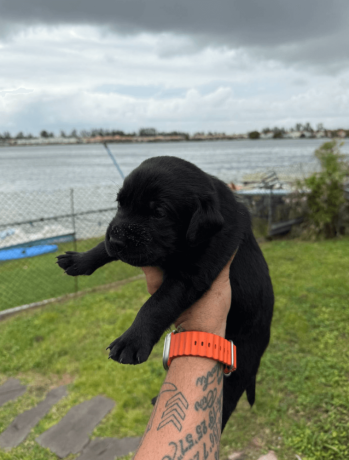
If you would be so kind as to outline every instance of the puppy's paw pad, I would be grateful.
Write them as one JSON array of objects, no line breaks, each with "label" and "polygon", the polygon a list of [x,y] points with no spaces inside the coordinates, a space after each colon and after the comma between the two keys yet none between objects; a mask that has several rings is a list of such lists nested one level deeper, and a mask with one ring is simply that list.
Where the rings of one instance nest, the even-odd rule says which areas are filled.
[{"label": "puppy's paw pad", "polygon": [[67,274],[71,276],[85,275],[89,275],[93,273],[94,269],[87,267],[82,258],[82,254],[77,252],[69,251],[64,254],[57,256],[57,263],[65,272]]},{"label": "puppy's paw pad", "polygon": [[123,364],[139,364],[145,362],[148,358],[150,354],[153,347],[150,343],[144,343],[136,334],[132,334],[126,331],[123,335],[110,344],[109,348],[110,350],[109,358],[114,360]]}]

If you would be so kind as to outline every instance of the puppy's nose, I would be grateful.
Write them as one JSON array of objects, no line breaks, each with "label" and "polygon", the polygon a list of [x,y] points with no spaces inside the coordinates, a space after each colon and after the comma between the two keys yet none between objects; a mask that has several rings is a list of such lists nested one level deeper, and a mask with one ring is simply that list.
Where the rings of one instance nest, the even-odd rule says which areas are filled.
[{"label": "puppy's nose", "polygon": [[123,240],[118,236],[114,235],[110,235],[110,241],[120,249],[125,247],[126,245],[125,241]]}]

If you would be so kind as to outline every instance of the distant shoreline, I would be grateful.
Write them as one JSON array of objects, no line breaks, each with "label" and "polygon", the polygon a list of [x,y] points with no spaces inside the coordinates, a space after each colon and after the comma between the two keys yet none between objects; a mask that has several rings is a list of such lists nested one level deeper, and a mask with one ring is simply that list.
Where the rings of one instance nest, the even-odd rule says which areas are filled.
[{"label": "distant shoreline", "polygon": [[[8,141],[0,141],[0,147],[16,147],[39,146],[62,145],[102,144],[106,143],[109,144],[133,144],[154,143],[187,142],[204,142],[227,141],[245,141],[247,140],[252,142],[259,141],[277,141],[281,140],[286,141],[299,140],[308,140],[323,139],[324,141],[334,139],[326,136],[322,137],[304,137],[292,138],[288,137],[276,138],[265,138],[251,139],[247,137],[224,136],[207,136],[187,138],[179,136],[163,136],[143,137],[137,136],[119,139],[111,138],[111,136],[105,136],[107,137],[89,138],[50,138],[20,139],[21,140],[12,139]],[[344,140],[346,138],[336,138]]]}]

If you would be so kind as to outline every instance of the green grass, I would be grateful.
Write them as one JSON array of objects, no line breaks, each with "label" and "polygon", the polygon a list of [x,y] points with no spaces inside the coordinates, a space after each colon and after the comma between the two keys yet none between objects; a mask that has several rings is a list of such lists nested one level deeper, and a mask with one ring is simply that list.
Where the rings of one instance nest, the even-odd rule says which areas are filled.
[{"label": "green grass", "polygon": [[[58,245],[58,250],[57,252],[36,257],[9,261],[0,263],[0,311],[5,309],[60,296],[80,290],[82,290],[124,279],[141,273],[140,269],[135,268],[121,262],[116,262],[108,264],[97,271],[91,276],[81,277],[75,278],[65,275],[61,269],[56,265],[56,256],[70,250],[74,250],[73,243],[63,243]],[[93,247],[104,238],[94,239],[80,240],[76,243],[78,252],[83,252]]]},{"label": "green grass", "polygon": [[[256,459],[270,449],[274,449],[279,460],[294,460],[297,453],[304,460],[343,460],[349,458],[349,270],[349,238],[340,240],[311,243],[288,241],[276,241],[264,244],[262,248],[269,265],[276,296],[276,301],[271,343],[263,359],[258,377],[256,405],[251,410],[243,396],[221,439],[221,459],[226,459],[231,451],[244,450],[248,459]],[[93,436],[141,436],[152,411],[150,401],[157,393],[165,376],[161,361],[162,343],[158,344],[147,362],[139,366],[122,366],[107,359],[106,346],[130,325],[139,308],[148,297],[144,281],[136,281],[114,292],[96,293],[8,319],[0,324],[0,384],[13,375],[29,385],[29,390],[16,401],[7,403],[0,411],[0,431],[7,427],[17,414],[32,407],[43,398],[48,389],[61,383],[68,383],[69,394],[41,421],[22,445],[8,453],[0,452],[0,460],[50,460],[57,457],[34,442],[37,436],[54,424],[74,405],[98,394],[106,395],[116,401],[115,408],[94,431]]]}]

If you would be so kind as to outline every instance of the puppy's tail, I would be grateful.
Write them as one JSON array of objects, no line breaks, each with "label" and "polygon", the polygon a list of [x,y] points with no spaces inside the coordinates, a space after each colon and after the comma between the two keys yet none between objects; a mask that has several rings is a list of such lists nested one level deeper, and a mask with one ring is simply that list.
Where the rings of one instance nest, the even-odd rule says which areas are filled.
[{"label": "puppy's tail", "polygon": [[255,394],[256,380],[256,376],[254,376],[250,381],[250,382],[246,388],[246,391],[247,399],[251,407],[252,407],[255,401]]}]

